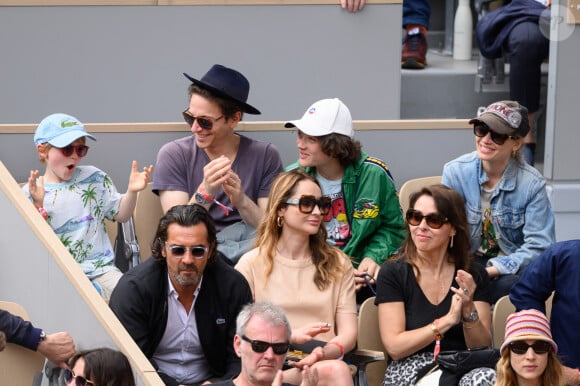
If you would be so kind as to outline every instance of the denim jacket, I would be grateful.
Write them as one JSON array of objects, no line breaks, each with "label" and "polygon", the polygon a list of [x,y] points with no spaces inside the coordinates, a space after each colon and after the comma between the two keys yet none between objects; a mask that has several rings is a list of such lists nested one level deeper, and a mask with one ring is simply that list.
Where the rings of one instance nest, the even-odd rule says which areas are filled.
[{"label": "denim jacket", "polygon": [[[526,163],[511,158],[501,179],[492,193],[490,204],[492,222],[500,248],[506,255],[489,259],[488,264],[496,267],[501,274],[516,274],[524,269],[530,262],[555,241],[555,221],[546,190],[545,179],[537,170]],[[473,253],[481,246],[482,230],[481,190],[484,183],[489,180],[475,151],[446,163],[443,170],[442,183],[458,191],[466,201],[467,218],[470,225]]]}]

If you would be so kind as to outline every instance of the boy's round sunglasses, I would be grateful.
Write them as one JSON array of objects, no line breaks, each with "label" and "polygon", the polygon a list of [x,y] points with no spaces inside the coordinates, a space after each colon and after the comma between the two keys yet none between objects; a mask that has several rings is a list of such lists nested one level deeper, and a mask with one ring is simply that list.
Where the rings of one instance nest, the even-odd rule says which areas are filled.
[{"label": "boy's round sunglasses", "polygon": [[214,123],[224,117],[224,115],[217,118],[203,117],[199,117],[193,116],[186,108],[182,113],[184,120],[191,128],[196,120],[198,124],[203,130],[211,130]]},{"label": "boy's round sunglasses", "polygon": [[64,374],[64,379],[67,385],[82,386],[96,386],[93,382],[88,380],[84,377],[80,376],[75,376],[75,374],[69,369],[65,369]]},{"label": "boy's round sunglasses", "polygon": [[250,343],[253,351],[257,353],[264,353],[271,346],[274,354],[278,355],[282,355],[287,353],[290,345],[289,342],[277,343],[270,343],[258,340],[253,340],[242,334],[241,338],[245,341]]},{"label": "boy's round sunglasses", "polygon": [[521,355],[526,353],[530,347],[531,347],[536,354],[544,354],[548,352],[551,348],[551,344],[549,342],[537,340],[533,344],[529,344],[524,341],[516,341],[509,343],[509,348],[513,353]]},{"label": "boy's round sunglasses", "polygon": [[76,151],[77,156],[81,158],[85,156],[88,152],[89,148],[89,146],[85,145],[69,145],[67,146],[62,148],[58,148],[65,157],[69,157],[73,155]]},{"label": "boy's round sunglasses", "polygon": [[440,229],[444,224],[448,222],[448,218],[441,214],[437,213],[431,213],[424,216],[422,212],[412,209],[408,209],[406,213],[406,219],[407,223],[413,226],[417,226],[421,224],[422,220],[425,218],[427,224],[430,228],[435,229]]},{"label": "boy's round sunglasses", "polygon": [[329,213],[331,206],[331,201],[330,197],[323,196],[318,199],[311,195],[303,195],[299,198],[290,198],[284,203],[292,205],[297,205],[300,212],[307,214],[312,213],[316,205],[319,209],[322,215],[326,215]]},{"label": "boy's round sunglasses", "polygon": [[485,137],[489,132],[492,141],[498,145],[503,145],[507,139],[511,139],[515,140],[520,138],[517,136],[512,136],[498,133],[494,131],[485,124],[480,122],[474,125],[474,132],[475,136],[480,137]]}]

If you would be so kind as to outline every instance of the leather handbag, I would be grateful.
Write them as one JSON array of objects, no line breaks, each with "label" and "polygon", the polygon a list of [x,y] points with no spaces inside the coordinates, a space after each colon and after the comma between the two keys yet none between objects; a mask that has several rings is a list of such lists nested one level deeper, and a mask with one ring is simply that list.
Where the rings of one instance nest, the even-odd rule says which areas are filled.
[{"label": "leather handbag", "polygon": [[455,351],[444,351],[440,352],[436,359],[436,363],[446,372],[454,374],[460,377],[471,370],[484,367],[494,369],[500,357],[499,349],[481,348],[476,349]]}]

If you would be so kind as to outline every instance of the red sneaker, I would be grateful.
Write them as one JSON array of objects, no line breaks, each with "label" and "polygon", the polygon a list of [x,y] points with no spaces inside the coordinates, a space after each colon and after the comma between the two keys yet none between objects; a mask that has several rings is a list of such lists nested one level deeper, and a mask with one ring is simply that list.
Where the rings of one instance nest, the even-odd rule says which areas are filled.
[{"label": "red sneaker", "polygon": [[401,65],[402,68],[407,69],[423,69],[427,64],[426,60],[427,44],[426,38],[419,28],[414,28],[406,32],[407,34],[403,43]]}]

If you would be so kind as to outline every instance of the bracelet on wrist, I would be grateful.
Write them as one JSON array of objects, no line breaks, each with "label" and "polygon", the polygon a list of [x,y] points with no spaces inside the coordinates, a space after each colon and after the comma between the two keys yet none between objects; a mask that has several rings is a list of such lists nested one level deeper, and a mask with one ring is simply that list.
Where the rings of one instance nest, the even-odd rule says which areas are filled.
[{"label": "bracelet on wrist", "polygon": [[339,348],[340,352],[340,356],[336,359],[341,360],[342,360],[344,356],[345,352],[344,346],[340,343],[337,341],[331,341],[327,342],[326,346],[331,345],[335,345]]},{"label": "bracelet on wrist", "polygon": [[430,325],[430,327],[435,336],[435,346],[433,356],[433,360],[435,360],[439,354],[440,352],[440,344],[443,337],[443,334],[441,334],[438,327],[439,321],[439,319],[435,319]]},{"label": "bracelet on wrist", "polygon": [[36,207],[37,211],[40,213],[44,220],[47,220],[48,218],[48,214],[44,207],[39,206],[41,207]]},{"label": "bracelet on wrist", "polygon": [[230,211],[233,211],[233,208],[225,205],[206,193],[203,188],[201,184],[194,196],[196,202],[202,205],[209,205],[214,203],[224,212],[227,217]]}]

